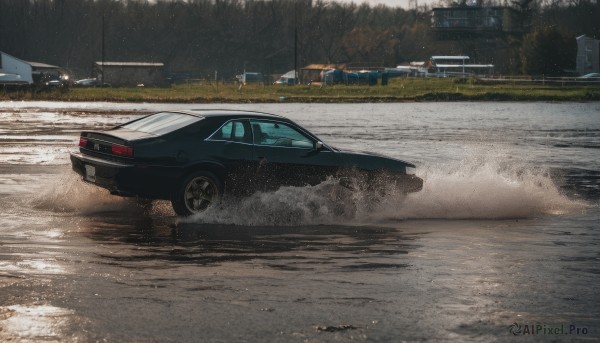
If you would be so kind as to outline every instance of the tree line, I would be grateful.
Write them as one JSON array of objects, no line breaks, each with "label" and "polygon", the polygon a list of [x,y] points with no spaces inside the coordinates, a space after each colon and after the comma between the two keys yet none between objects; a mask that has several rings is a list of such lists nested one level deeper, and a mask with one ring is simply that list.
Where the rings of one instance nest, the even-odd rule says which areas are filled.
[{"label": "tree line", "polygon": [[[163,62],[169,72],[191,72],[207,77],[217,71],[220,78],[230,78],[244,70],[270,73],[282,73],[294,68],[295,57],[299,67],[312,63],[368,63],[392,67],[412,61],[422,61],[432,55],[466,54],[479,63],[495,63],[497,72],[507,74],[560,72],[575,66],[575,36],[583,34],[600,38],[600,6],[597,0],[546,1],[516,0],[503,4],[531,18],[531,27],[524,34],[441,39],[432,34],[430,8],[407,9],[317,0],[157,0],[152,2],[137,0],[0,0],[0,50],[25,60],[57,65],[70,69],[79,77],[90,75],[93,62],[101,60],[103,50],[105,61]],[[546,68],[538,59],[552,59]]]}]

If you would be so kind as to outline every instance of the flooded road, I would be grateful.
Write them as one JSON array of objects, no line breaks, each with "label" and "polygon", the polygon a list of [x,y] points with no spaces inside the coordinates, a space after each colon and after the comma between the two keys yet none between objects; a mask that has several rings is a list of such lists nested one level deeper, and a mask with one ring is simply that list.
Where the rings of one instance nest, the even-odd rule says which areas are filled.
[{"label": "flooded road", "polygon": [[[272,193],[258,193],[187,219],[177,218],[165,201],[145,206],[81,182],[71,170],[67,153],[75,150],[80,130],[108,128],[154,110],[211,108],[215,105],[0,102],[0,341],[30,342],[119,341],[137,342],[368,341],[600,341],[600,207],[600,104],[494,103],[217,105],[282,114],[302,124],[331,145],[352,149],[376,151],[418,164],[417,174],[425,180],[423,191],[406,197],[390,195],[371,204],[362,194],[348,194],[343,202],[332,196],[328,182],[314,187],[284,188]],[[353,211],[337,210],[348,205]]]}]

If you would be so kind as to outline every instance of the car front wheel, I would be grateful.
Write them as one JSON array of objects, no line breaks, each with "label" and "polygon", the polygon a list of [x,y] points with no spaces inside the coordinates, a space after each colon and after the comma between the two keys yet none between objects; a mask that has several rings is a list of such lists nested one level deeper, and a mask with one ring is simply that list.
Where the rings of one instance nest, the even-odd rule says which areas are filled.
[{"label": "car front wheel", "polygon": [[180,184],[173,194],[171,201],[174,211],[181,216],[187,216],[202,212],[214,205],[220,200],[222,194],[223,186],[221,180],[212,173],[204,171],[198,171],[187,176]]}]

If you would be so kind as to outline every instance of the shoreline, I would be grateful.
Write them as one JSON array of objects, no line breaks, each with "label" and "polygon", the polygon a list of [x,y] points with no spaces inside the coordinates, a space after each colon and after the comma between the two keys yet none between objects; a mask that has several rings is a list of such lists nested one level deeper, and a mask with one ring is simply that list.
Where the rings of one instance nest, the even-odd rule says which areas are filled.
[{"label": "shoreline", "polygon": [[201,103],[228,103],[232,104],[257,103],[400,103],[423,102],[488,102],[537,102],[541,101],[560,102],[579,102],[600,101],[600,85],[561,85],[483,84],[475,79],[438,79],[398,78],[386,86],[348,85],[343,84],[319,86],[300,85],[290,86],[265,85],[257,84],[240,86],[232,83],[205,83],[181,84],[163,88],[140,87],[136,88],[79,88],[57,89],[34,92],[30,90],[10,91],[0,91],[0,101],[37,101],[147,103]]},{"label": "shoreline", "polygon": [[591,96],[577,97],[535,96],[524,95],[520,96],[507,96],[500,94],[487,94],[472,96],[459,93],[452,93],[448,94],[426,94],[422,96],[409,98],[401,97],[290,97],[283,99],[245,98],[246,99],[216,98],[211,97],[170,99],[160,98],[138,98],[140,99],[106,97],[102,98],[94,97],[83,97],[71,98],[46,96],[34,97],[10,98],[0,97],[0,102],[42,102],[46,101],[67,102],[100,102],[123,103],[162,103],[185,104],[263,104],[290,103],[314,103],[318,104],[355,103],[411,103],[444,102],[555,102],[600,102],[600,94]]}]

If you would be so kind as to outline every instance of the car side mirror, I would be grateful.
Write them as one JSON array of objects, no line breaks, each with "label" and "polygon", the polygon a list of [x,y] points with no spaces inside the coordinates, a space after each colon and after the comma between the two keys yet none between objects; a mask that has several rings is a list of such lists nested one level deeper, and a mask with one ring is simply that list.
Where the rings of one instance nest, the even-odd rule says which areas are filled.
[{"label": "car side mirror", "polygon": [[317,141],[314,145],[314,149],[317,151],[319,151],[323,149],[323,143],[321,141]]}]

